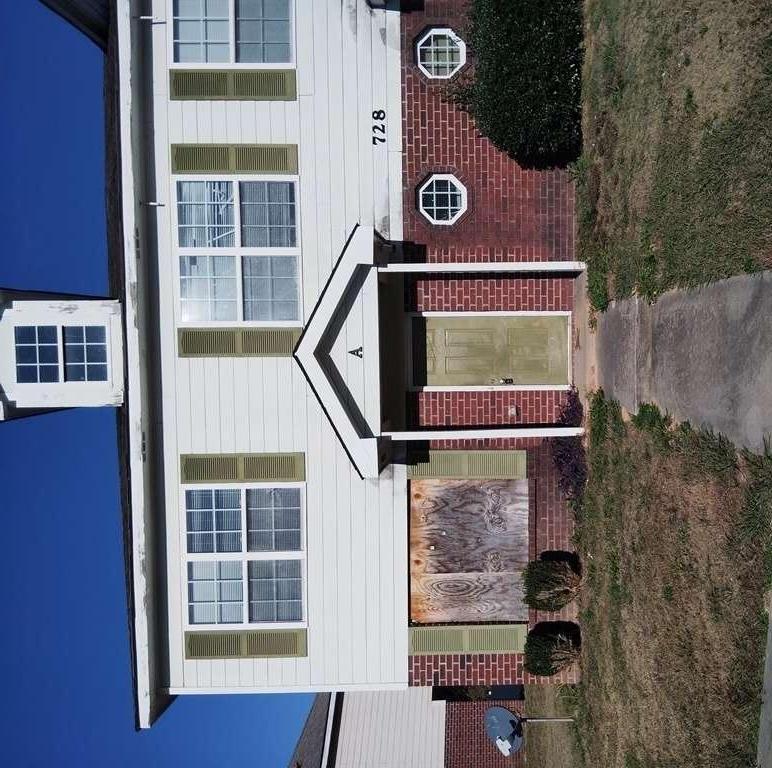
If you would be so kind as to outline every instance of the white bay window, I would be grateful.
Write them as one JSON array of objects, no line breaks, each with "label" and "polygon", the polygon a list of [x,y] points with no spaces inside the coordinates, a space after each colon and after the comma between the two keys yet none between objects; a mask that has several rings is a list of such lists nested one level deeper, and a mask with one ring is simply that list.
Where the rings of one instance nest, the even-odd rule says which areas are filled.
[{"label": "white bay window", "polygon": [[295,180],[238,180],[240,181],[179,180],[176,185],[177,199],[177,235],[179,250],[181,321],[186,322],[295,322],[299,321],[298,226]]},{"label": "white bay window", "polygon": [[185,493],[188,622],[191,626],[231,624],[248,625],[263,624],[274,626],[285,624],[296,625],[304,621],[304,588],[303,507],[302,490],[300,486],[187,489]]},{"label": "white bay window", "polygon": [[172,0],[174,63],[247,64],[273,65],[291,63],[293,59],[292,0]]}]

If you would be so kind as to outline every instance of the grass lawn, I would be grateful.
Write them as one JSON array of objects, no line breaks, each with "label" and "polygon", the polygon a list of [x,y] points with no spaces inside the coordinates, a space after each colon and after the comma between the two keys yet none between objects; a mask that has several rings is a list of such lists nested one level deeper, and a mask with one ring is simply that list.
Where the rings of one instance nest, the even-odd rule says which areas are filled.
[{"label": "grass lawn", "polygon": [[770,511],[772,507],[772,459],[737,453],[731,444],[708,433],[669,425],[655,409],[644,407],[633,423],[624,423],[618,405],[596,394],[589,412],[588,486],[578,514],[577,546],[586,572],[580,607],[583,644],[578,733],[586,765],[607,768],[737,768],[755,765],[766,625],[762,596],[770,578]]},{"label": "grass lawn", "polygon": [[[525,748],[526,752],[526,765],[530,768],[579,768],[581,758],[577,752],[577,745],[572,724],[557,723],[553,724],[536,723],[526,726]],[[527,717],[575,717],[575,692],[573,687],[561,687],[554,685],[527,685],[525,691]]]},{"label": "grass lawn", "polygon": [[588,262],[590,298],[596,309],[604,309],[609,300],[637,293],[651,299],[673,287],[691,286],[772,265],[772,1],[758,0],[585,0],[586,49],[583,77],[583,155],[577,166],[579,234],[579,256]]}]

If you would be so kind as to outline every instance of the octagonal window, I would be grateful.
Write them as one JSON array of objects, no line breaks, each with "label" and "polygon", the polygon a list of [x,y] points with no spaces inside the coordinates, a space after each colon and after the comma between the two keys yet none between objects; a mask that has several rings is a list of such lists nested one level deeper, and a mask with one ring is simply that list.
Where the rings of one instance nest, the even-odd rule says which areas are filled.
[{"label": "octagonal window", "polygon": [[434,79],[448,79],[454,76],[464,65],[466,61],[466,45],[451,28],[432,28],[417,42],[417,59],[419,68],[428,77]]},{"label": "octagonal window", "polygon": [[465,187],[455,176],[448,174],[434,174],[419,188],[419,211],[432,223],[438,225],[451,225],[457,221],[467,209],[467,192]]}]

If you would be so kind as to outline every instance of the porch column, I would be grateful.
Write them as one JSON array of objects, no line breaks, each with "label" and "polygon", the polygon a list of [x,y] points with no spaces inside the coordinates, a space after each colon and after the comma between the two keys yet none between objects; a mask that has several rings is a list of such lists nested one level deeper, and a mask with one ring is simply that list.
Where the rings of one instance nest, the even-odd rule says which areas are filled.
[{"label": "porch column", "polygon": [[580,436],[584,434],[584,428],[580,427],[552,426],[528,426],[526,427],[487,428],[461,427],[456,429],[438,430],[430,428],[418,430],[397,432],[383,432],[382,436],[387,437],[395,441],[404,441],[408,442],[434,440],[475,440],[498,439],[569,437]]}]

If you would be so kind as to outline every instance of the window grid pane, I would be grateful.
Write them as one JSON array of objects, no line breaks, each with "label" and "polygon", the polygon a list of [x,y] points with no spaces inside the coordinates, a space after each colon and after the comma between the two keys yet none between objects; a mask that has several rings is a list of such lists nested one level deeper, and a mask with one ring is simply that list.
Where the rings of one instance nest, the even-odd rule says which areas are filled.
[{"label": "window grid pane", "polygon": [[17,383],[55,383],[59,381],[59,352],[57,330],[57,326],[18,326],[14,329],[15,337],[16,371]]},{"label": "window grid pane", "polygon": [[252,489],[247,491],[246,505],[247,511],[247,548],[249,552],[284,551],[301,551],[301,491],[295,487],[285,489]]},{"label": "window grid pane", "polygon": [[235,247],[235,236],[233,188],[232,182],[202,181],[178,181],[177,186],[178,212],[178,235],[180,247]]},{"label": "window grid pane", "polygon": [[240,183],[241,209],[241,231],[242,247],[279,247],[292,248],[296,247],[296,208],[294,183],[287,182],[256,181]]},{"label": "window grid pane", "polygon": [[249,561],[248,569],[249,623],[297,622],[303,619],[302,596],[302,568],[300,559],[293,560],[269,560]]},{"label": "window grid pane", "polygon": [[173,31],[174,61],[180,63],[204,62],[225,63],[230,62],[229,25],[229,10],[230,0],[175,0],[173,8]]},{"label": "window grid pane", "polygon": [[242,552],[241,522],[242,518],[241,505],[241,491],[237,489],[215,490],[186,490],[187,548],[188,553],[229,552]]},{"label": "window grid pane", "polygon": [[230,624],[243,622],[243,592],[242,563],[238,561],[203,561],[188,563],[188,588],[189,622],[193,624]]},{"label": "window grid pane", "polygon": [[236,0],[236,61],[247,63],[291,63],[291,45],[290,0]]},{"label": "window grid pane", "polygon": [[208,321],[215,320],[224,321],[237,319],[237,288],[236,257],[228,256],[180,256],[180,277],[181,317],[183,321]]},{"label": "window grid pane", "polygon": [[434,32],[421,42],[418,49],[419,60],[422,66],[431,76],[446,78],[455,73],[463,64],[460,47],[457,40],[447,32]]},{"label": "window grid pane", "polygon": [[463,205],[462,192],[452,181],[445,179],[435,179],[426,186],[421,193],[420,206],[429,218],[435,221],[451,221],[461,212]]},{"label": "window grid pane", "polygon": [[64,350],[65,382],[82,382],[107,381],[108,374],[107,357],[106,328],[102,326],[65,326],[63,330]]},{"label": "window grid pane", "polygon": [[242,258],[243,284],[243,311],[245,321],[259,321],[264,320],[287,321],[297,320],[299,316],[297,268],[297,259],[293,256],[247,256]]}]

